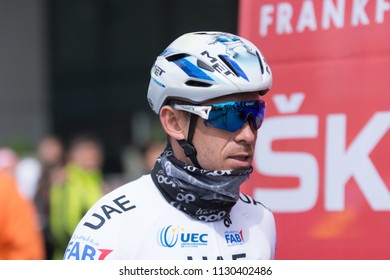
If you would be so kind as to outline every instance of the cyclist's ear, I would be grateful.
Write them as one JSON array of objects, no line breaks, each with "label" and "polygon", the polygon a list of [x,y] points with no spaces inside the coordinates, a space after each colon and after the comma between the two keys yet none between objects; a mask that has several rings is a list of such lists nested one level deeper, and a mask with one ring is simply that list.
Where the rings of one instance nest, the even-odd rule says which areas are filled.
[{"label": "cyclist's ear", "polygon": [[178,140],[187,139],[189,120],[188,114],[182,111],[177,110],[168,105],[166,105],[161,108],[159,115],[162,127],[167,135],[173,139]]}]

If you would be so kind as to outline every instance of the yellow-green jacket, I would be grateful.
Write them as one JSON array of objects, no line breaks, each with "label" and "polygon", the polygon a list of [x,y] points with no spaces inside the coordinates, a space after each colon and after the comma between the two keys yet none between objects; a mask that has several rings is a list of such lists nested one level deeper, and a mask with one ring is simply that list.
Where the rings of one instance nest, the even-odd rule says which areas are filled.
[{"label": "yellow-green jacket", "polygon": [[68,243],[72,234],[80,220],[98,199],[102,197],[103,193],[102,180],[102,174],[98,171],[87,171],[74,164],[69,164],[65,168],[66,176],[65,182],[61,184],[55,183],[52,187],[50,193],[50,227],[52,236],[53,250],[53,259],[62,259]]}]

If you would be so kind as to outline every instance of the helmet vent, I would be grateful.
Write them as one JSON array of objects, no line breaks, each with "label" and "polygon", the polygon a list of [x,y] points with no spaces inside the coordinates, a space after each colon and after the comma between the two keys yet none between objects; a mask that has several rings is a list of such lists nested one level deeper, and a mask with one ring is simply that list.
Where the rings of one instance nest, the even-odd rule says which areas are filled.
[{"label": "helmet vent", "polygon": [[245,73],[236,61],[228,56],[229,55],[219,55],[219,57],[225,64],[237,77],[241,77],[248,81],[250,81],[249,80]]},{"label": "helmet vent", "polygon": [[236,76],[240,77],[240,75],[236,70],[231,63],[227,58],[227,57],[223,55],[219,55],[219,57],[229,68]]},{"label": "helmet vent", "polygon": [[211,85],[211,84],[199,81],[191,80],[189,80],[184,83],[188,86],[195,87],[210,87]]},{"label": "helmet vent", "polygon": [[188,54],[182,53],[178,53],[180,54],[176,54],[166,57],[167,60],[171,62],[174,61],[178,60],[185,57],[189,56]]}]

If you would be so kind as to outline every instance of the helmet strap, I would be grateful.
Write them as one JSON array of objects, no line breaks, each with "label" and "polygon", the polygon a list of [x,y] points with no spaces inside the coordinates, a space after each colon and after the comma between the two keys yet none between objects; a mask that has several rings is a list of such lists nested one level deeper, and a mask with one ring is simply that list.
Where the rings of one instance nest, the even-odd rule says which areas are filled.
[{"label": "helmet strap", "polygon": [[183,150],[185,155],[190,158],[191,161],[193,162],[194,166],[201,169],[201,167],[199,163],[196,158],[197,152],[195,148],[192,143],[192,140],[195,130],[196,123],[197,119],[197,115],[193,114],[190,114],[190,118],[188,135],[187,140],[183,139],[181,140],[177,140],[178,144],[180,145]]}]

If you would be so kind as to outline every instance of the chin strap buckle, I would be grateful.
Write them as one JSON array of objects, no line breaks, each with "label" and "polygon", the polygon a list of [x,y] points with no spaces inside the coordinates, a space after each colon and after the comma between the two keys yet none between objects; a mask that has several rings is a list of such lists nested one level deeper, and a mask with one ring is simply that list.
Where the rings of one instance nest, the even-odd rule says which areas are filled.
[{"label": "chin strap buckle", "polygon": [[183,150],[185,155],[193,162],[194,166],[200,169],[202,169],[202,168],[197,160],[196,156],[197,154],[196,150],[193,145],[187,142],[187,141],[183,139],[181,140],[177,140],[178,144],[180,145]]},{"label": "chin strap buckle", "polygon": [[196,156],[196,151],[193,145],[187,142],[187,141],[183,139],[181,140],[177,140],[177,141],[183,150],[185,154],[187,157]]}]

